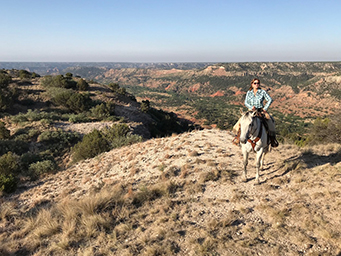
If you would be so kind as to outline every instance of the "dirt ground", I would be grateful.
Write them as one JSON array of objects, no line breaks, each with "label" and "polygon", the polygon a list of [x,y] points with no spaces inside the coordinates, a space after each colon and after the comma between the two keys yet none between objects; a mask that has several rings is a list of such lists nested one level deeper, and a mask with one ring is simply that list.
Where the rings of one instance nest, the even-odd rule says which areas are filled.
[{"label": "dirt ground", "polygon": [[[21,212],[26,212],[44,203],[59,202],[65,197],[77,199],[85,198],[98,189],[120,183],[129,184],[133,191],[140,190],[141,184],[145,186],[158,184],[162,180],[170,180],[189,189],[178,190],[173,196],[172,200],[185,202],[180,221],[192,223],[194,227],[212,225],[212,219],[219,223],[233,214],[238,215],[231,226],[235,226],[231,239],[251,243],[243,252],[237,247],[223,250],[215,249],[216,255],[238,255],[242,254],[253,255],[335,255],[341,251],[341,224],[340,203],[341,179],[340,144],[321,146],[316,149],[300,149],[293,145],[281,145],[267,154],[263,171],[260,175],[260,185],[254,185],[255,169],[254,161],[255,154],[251,154],[248,169],[248,182],[242,182],[242,157],[240,148],[232,144],[233,135],[229,132],[216,129],[204,129],[164,138],[153,139],[140,143],[106,152],[94,158],[80,162],[63,171],[47,177],[39,181],[26,184],[5,200],[16,201]],[[188,232],[177,240],[180,255],[194,255],[196,251],[191,249],[190,242],[200,235]]]}]

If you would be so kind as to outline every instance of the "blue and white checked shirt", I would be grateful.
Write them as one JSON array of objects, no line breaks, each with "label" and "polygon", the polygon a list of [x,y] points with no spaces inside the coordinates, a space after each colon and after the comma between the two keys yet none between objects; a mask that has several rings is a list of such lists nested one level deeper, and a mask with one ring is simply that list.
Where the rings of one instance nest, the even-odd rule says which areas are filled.
[{"label": "blue and white checked shirt", "polygon": [[[269,107],[273,100],[272,99],[266,91],[262,89],[258,89],[256,95],[254,95],[253,90],[249,90],[246,95],[245,102],[245,106],[249,109],[251,110],[254,105],[255,107],[256,108],[262,108],[267,111],[268,107]],[[263,106],[263,101],[265,100],[267,101],[265,106]]]}]

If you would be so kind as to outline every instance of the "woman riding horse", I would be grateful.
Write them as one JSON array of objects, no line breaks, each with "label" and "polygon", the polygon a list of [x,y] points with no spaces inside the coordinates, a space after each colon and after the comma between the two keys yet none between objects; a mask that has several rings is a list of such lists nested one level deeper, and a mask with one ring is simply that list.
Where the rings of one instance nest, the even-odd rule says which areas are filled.
[{"label": "woman riding horse", "polygon": [[[251,82],[250,87],[246,95],[245,101],[245,105],[249,110],[256,111],[260,112],[265,118],[268,127],[269,133],[270,142],[272,147],[278,147],[278,143],[276,139],[276,135],[274,119],[268,114],[267,110],[273,101],[269,94],[265,90],[261,89],[260,82],[259,78],[254,78]],[[239,120],[234,127],[234,131],[238,131],[236,139],[234,141],[235,144],[239,144],[239,139],[240,129]],[[265,106],[263,106],[263,101],[265,100],[267,101]]]}]

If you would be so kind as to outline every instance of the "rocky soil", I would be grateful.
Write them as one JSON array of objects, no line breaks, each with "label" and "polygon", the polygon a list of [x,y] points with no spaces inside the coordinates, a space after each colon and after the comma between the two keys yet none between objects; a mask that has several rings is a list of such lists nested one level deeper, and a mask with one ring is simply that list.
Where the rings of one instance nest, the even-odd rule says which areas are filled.
[{"label": "rocky soil", "polygon": [[[3,200],[16,202],[18,211],[27,212],[41,205],[61,202],[64,198],[83,199],[103,188],[121,184],[131,186],[131,191],[137,191],[143,186],[155,185],[166,180],[182,185],[184,189],[180,189],[172,195],[171,200],[182,205],[178,214],[182,222],[191,224],[183,224],[184,234],[174,240],[179,247],[177,255],[194,255],[198,251],[192,243],[202,236],[198,233],[188,231],[201,227],[210,227],[214,221],[218,223],[235,216],[231,225],[235,227],[230,235],[235,244],[227,249],[219,243],[219,236],[215,238],[215,247],[210,250],[218,255],[239,255],[240,253],[250,255],[336,255],[341,252],[341,217],[340,212],[341,170],[340,145],[321,146],[316,149],[299,150],[295,145],[281,145],[266,155],[265,167],[260,176],[261,185],[254,185],[255,167],[252,158],[248,168],[249,182],[242,182],[242,160],[240,148],[231,143],[233,136],[229,132],[216,129],[204,129],[165,138],[153,139],[144,142],[114,150],[71,166],[66,170],[47,177],[39,181],[25,184],[14,194]],[[135,237],[124,243],[133,243]],[[6,232],[3,226],[0,232]],[[243,249],[239,247],[243,241]],[[221,231],[223,227],[216,227]]]}]

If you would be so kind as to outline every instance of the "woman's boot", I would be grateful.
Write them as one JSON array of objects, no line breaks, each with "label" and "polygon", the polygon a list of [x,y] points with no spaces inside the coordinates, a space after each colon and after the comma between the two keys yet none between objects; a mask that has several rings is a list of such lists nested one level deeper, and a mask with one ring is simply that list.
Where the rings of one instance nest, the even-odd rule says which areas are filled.
[{"label": "woman's boot", "polygon": [[274,148],[279,146],[279,144],[276,138],[276,132],[269,132],[270,142],[271,146],[274,147]]}]

